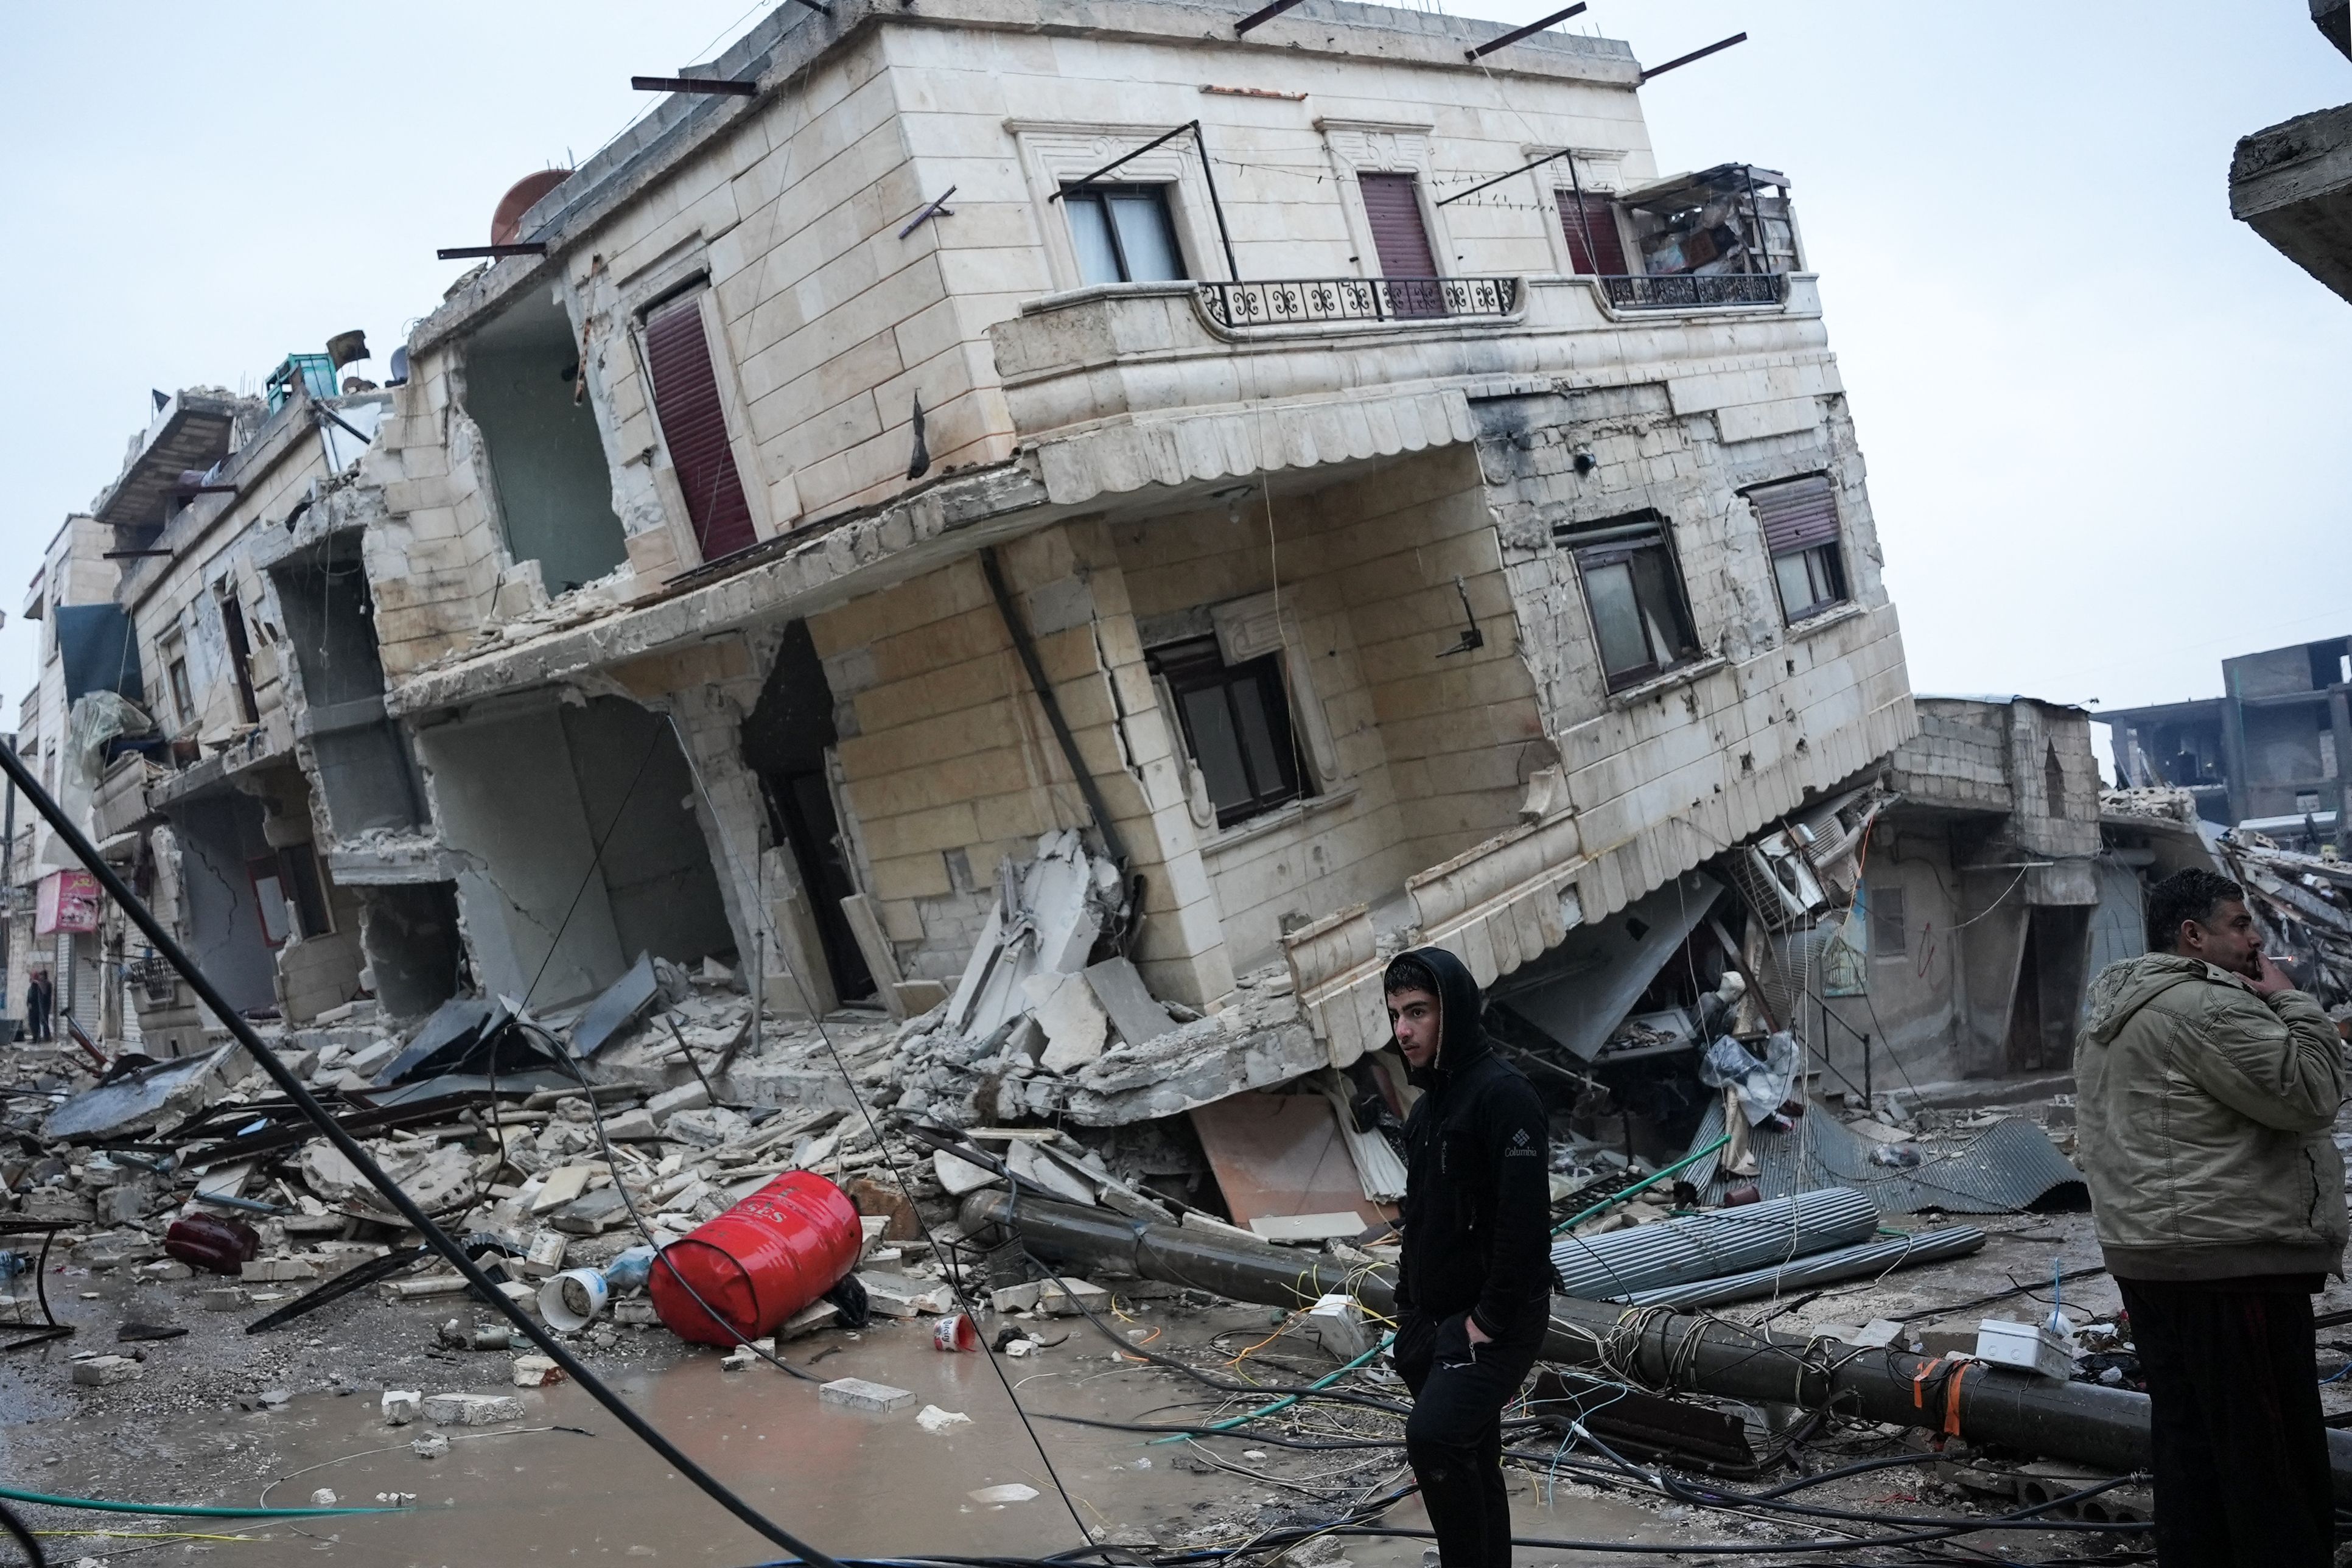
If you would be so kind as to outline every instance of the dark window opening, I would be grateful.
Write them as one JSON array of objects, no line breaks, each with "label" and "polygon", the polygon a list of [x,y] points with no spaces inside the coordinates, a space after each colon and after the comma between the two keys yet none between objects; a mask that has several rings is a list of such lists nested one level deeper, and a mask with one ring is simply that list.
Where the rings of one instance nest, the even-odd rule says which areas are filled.
[{"label": "dark window opening", "polygon": [[1664,521],[1653,511],[1555,531],[1558,542],[1573,552],[1609,689],[1614,690],[1640,683],[1696,659],[1701,652]]},{"label": "dark window opening", "polygon": [[2056,818],[2063,815],[2065,793],[2064,772],[2053,744],[2046,743],[2043,763],[2046,815]]},{"label": "dark window opening", "polygon": [[1066,188],[1063,199],[1083,282],[1087,285],[1183,279],[1189,276],[1178,243],[1163,185],[1091,185]]},{"label": "dark window opening", "polygon": [[1832,485],[1825,476],[1813,476],[1753,489],[1748,494],[1759,518],[1786,620],[1792,625],[1849,598],[1839,539],[1840,531]]},{"label": "dark window opening", "polygon": [[281,847],[278,856],[280,876],[280,886],[292,910],[297,933],[307,940],[332,934],[334,927],[313,847],[310,843]]},{"label": "dark window opening", "polygon": [[580,349],[567,311],[543,289],[533,289],[473,335],[466,345],[463,397],[466,411],[480,431],[495,489],[499,525],[509,553],[516,562],[537,561],[544,588],[551,597],[611,573],[627,561],[624,529],[612,506],[612,478],[582,371]]},{"label": "dark window opening", "polygon": [[1904,888],[1897,886],[1874,886],[1868,889],[1865,898],[1869,921],[1869,943],[1872,955],[1880,957],[1904,955],[1907,951],[1907,926]]},{"label": "dark window opening", "polygon": [[753,544],[756,534],[727,426],[698,292],[655,310],[646,319],[645,338],[655,409],[669,459],[704,560],[714,560]]},{"label": "dark window opening", "polygon": [[1302,797],[1303,793],[1279,656],[1270,654],[1234,667],[1224,663],[1214,638],[1201,638],[1152,649],[1149,663],[1170,689],[1189,753],[1203,775],[1220,827],[1229,826]]},{"label": "dark window opening", "polygon": [[1615,205],[1607,198],[1562,190],[1556,195],[1574,270],[1578,275],[1624,276],[1629,270],[1618,226]]},{"label": "dark window opening", "polygon": [[184,657],[173,656],[169,659],[168,669],[170,685],[179,726],[184,730],[193,725],[197,716],[187,663]]},{"label": "dark window opening", "polygon": [[239,603],[233,593],[222,592],[219,602],[230,661],[245,723],[258,723],[257,700],[250,669],[251,655],[247,629]]},{"label": "dark window opening", "polygon": [[842,903],[859,889],[831,791],[828,750],[838,742],[834,700],[824,668],[803,620],[790,623],[757,702],[742,727],[743,756],[760,781],[773,840],[786,845],[811,895],[808,907],[837,998],[845,1002],[872,997],[878,989]]}]

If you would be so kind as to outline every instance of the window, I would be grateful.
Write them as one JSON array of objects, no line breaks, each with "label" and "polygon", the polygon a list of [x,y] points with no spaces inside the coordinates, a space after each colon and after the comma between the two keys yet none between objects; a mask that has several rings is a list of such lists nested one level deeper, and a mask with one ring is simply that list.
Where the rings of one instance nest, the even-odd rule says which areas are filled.
[{"label": "window", "polygon": [[291,910],[285,896],[278,860],[273,855],[248,858],[247,870],[266,944],[272,949],[281,947],[292,933]]},{"label": "window", "polygon": [[1265,655],[1232,667],[1224,664],[1214,637],[1203,637],[1152,649],[1150,664],[1171,695],[1189,752],[1203,776],[1220,827],[1228,826],[1300,797],[1303,793],[1278,655]]},{"label": "window", "polygon": [[1554,531],[1557,541],[1574,553],[1609,689],[1614,690],[1643,681],[1697,658],[1700,651],[1663,518],[1652,510]]},{"label": "window", "polygon": [[183,730],[195,723],[196,713],[186,659],[175,653],[170,658],[168,668],[169,681],[178,723]]},{"label": "window", "polygon": [[1791,625],[1847,600],[1833,489],[1826,476],[1813,477],[1761,487],[1748,493],[1760,522],[1786,621]]},{"label": "window", "polygon": [[1560,190],[1555,194],[1575,273],[1581,275],[1624,276],[1629,272],[1613,204],[1605,197]]},{"label": "window", "polygon": [[1082,279],[1085,285],[1182,279],[1188,276],[1177,241],[1163,186],[1153,184],[1093,184],[1065,188],[1064,199]]},{"label": "window", "polygon": [[218,590],[220,612],[241,710],[246,723],[252,724],[258,722],[257,700],[251,674],[251,653],[247,626],[238,598],[224,585]]},{"label": "window", "polygon": [[293,914],[298,933],[308,940],[331,934],[333,926],[313,846],[306,843],[280,847],[278,856],[281,888]]},{"label": "window", "polygon": [[705,562],[750,547],[757,537],[726,423],[698,292],[649,311],[645,322],[645,342],[655,408],[669,458]]},{"label": "window", "polygon": [[1869,919],[1869,942],[1871,954],[1878,957],[1899,956],[1907,952],[1907,926],[1904,888],[1892,885],[1873,885],[1868,889],[1865,899]]}]

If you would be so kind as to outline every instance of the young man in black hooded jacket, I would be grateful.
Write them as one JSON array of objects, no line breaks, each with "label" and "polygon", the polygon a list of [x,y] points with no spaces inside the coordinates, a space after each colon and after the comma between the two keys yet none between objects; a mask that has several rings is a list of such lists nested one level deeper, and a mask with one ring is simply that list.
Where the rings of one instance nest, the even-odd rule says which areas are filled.
[{"label": "young man in black hooded jacket", "polygon": [[1416,1400],[1406,1428],[1407,1451],[1438,1542],[1443,1568],[1507,1568],[1511,1557],[1508,1497],[1501,1468],[1501,1415],[1532,1368],[1548,1327],[1549,1287],[1548,1118],[1535,1089],[1518,1071],[1494,1055],[1482,1027],[1479,989],[1459,959],[1439,948],[1422,948],[1400,954],[1387,968],[1384,983],[1394,1038],[1423,1093],[1406,1121],[1408,1172],[1397,1294],[1399,1322],[1392,1360]]}]

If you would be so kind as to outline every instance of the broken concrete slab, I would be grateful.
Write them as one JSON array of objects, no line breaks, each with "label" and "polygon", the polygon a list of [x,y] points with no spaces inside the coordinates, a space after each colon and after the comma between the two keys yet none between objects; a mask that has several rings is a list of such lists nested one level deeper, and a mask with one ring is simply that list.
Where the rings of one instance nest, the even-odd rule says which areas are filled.
[{"label": "broken concrete slab", "polygon": [[400,1426],[413,1423],[421,1415],[423,1396],[421,1391],[386,1389],[382,1392],[380,1405],[382,1419],[386,1426]]},{"label": "broken concrete slab", "polygon": [[919,1314],[939,1315],[954,1310],[953,1289],[944,1281],[918,1280],[892,1271],[865,1270],[855,1275],[866,1294],[871,1310],[877,1315],[895,1318],[910,1318]]},{"label": "broken concrete slab", "polygon": [[1179,1026],[1163,1006],[1150,995],[1134,964],[1123,956],[1089,966],[1083,974],[1122,1040],[1137,1047],[1147,1045]]},{"label": "broken concrete slab", "polygon": [[658,1093],[650,1098],[644,1108],[656,1121],[664,1121],[675,1112],[705,1108],[711,1104],[709,1089],[698,1079]]},{"label": "broken concrete slab", "polygon": [[523,1402],[509,1395],[462,1393],[438,1393],[427,1395],[422,1404],[425,1419],[437,1425],[483,1426],[523,1419],[527,1413]]},{"label": "broken concrete slab", "polygon": [[843,1378],[823,1384],[818,1391],[820,1402],[845,1408],[877,1413],[895,1411],[913,1402],[917,1396],[911,1392],[860,1378]]},{"label": "broken concrete slab", "polygon": [[934,1151],[932,1157],[933,1171],[944,1192],[950,1197],[958,1197],[999,1182],[1002,1178],[985,1168],[971,1163],[944,1151]]},{"label": "broken concrete slab", "polygon": [[1004,1163],[1017,1179],[1064,1201],[1093,1205],[1098,1204],[1095,1184],[1077,1176],[1048,1154],[1042,1152],[1034,1142],[1017,1139],[1009,1145]]},{"label": "broken concrete slab", "polygon": [[78,1361],[73,1363],[71,1381],[75,1385],[100,1387],[110,1385],[138,1377],[142,1370],[142,1363],[131,1357],[116,1355],[100,1355]]},{"label": "broken concrete slab", "polygon": [[554,1230],[570,1236],[593,1237],[628,1220],[626,1201],[617,1187],[608,1186],[584,1194],[550,1215],[546,1223]]},{"label": "broken concrete slab", "polygon": [[571,1033],[572,1054],[585,1060],[642,1017],[657,998],[658,987],[651,955],[641,952],[635,964],[590,1005]]},{"label": "broken concrete slab", "polygon": [[540,1190],[531,1202],[530,1212],[535,1216],[550,1214],[578,1198],[585,1191],[588,1181],[597,1173],[594,1167],[581,1165],[566,1165],[547,1173],[542,1179]]},{"label": "broken concrete slab", "polygon": [[528,1354],[516,1357],[511,1365],[511,1382],[514,1386],[527,1388],[544,1387],[563,1381],[565,1374],[552,1358],[539,1354]]},{"label": "broken concrete slab", "polygon": [[1109,1017],[1084,975],[1038,973],[1022,983],[1032,1016],[1044,1032],[1047,1042],[1036,1059],[1040,1069],[1060,1075],[1072,1073],[1100,1058],[1106,1049]]},{"label": "broken concrete slab", "polygon": [[43,1125],[42,1136],[52,1142],[117,1136],[149,1130],[168,1118],[184,1116],[205,1107],[222,1088],[229,1057],[242,1048],[231,1044],[202,1056],[158,1062],[64,1100]]}]

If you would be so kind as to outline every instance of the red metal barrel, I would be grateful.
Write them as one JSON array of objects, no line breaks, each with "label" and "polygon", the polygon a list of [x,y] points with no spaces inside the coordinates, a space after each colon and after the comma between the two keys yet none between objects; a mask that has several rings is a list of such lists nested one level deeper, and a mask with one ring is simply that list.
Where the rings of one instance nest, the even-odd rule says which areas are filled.
[{"label": "red metal barrel", "polygon": [[819,1299],[854,1268],[863,1248],[863,1233],[857,1210],[840,1188],[819,1175],[791,1171],[666,1248],[651,1268],[647,1288],[663,1325],[687,1341],[729,1346],[771,1334],[784,1320]]}]

